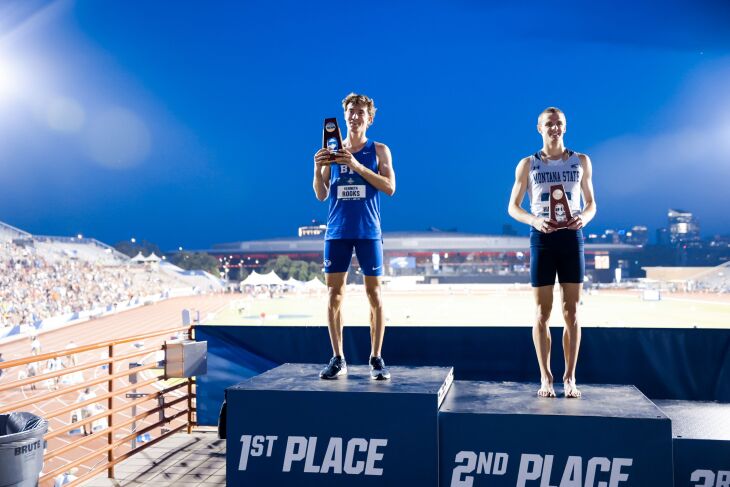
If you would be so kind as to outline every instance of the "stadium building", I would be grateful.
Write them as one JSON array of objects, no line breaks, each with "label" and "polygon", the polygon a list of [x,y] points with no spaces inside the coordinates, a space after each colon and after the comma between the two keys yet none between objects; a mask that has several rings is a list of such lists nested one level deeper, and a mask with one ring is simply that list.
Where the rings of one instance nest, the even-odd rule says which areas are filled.
[{"label": "stadium building", "polygon": [[[424,283],[529,283],[529,237],[491,235],[436,231],[422,232],[385,232],[383,236],[385,276],[422,276]],[[241,269],[258,270],[264,266],[268,260],[283,256],[298,260],[321,263],[323,258],[323,226],[313,225],[299,228],[299,237],[244,241],[216,244],[204,251],[218,257],[229,278],[234,280]],[[585,244],[586,272],[589,281],[603,283],[628,278],[644,276],[638,260],[642,247],[628,244],[602,242]]]}]

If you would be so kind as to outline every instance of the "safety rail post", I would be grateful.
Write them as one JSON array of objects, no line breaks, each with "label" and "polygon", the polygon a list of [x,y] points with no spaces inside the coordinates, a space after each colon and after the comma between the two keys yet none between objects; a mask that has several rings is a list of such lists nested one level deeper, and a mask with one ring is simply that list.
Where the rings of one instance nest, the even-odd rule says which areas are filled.
[{"label": "safety rail post", "polygon": [[[192,378],[188,376],[187,381],[187,424],[187,433],[190,434],[192,433],[192,396],[193,392],[192,383]],[[191,326],[188,332],[189,339],[194,341],[194,328],[195,327]]]},{"label": "safety rail post", "polygon": [[187,424],[188,422],[187,429],[187,433],[190,434],[192,433],[192,378],[188,377],[187,380]]},{"label": "safety rail post", "polygon": [[[130,384],[137,384],[137,372],[132,370],[143,365],[138,362],[129,362],[128,366],[130,371],[129,378]],[[126,398],[138,399],[139,398],[148,395],[144,393],[138,393],[136,388],[129,393],[126,393]],[[131,409],[131,414],[133,418],[137,416],[137,406],[134,400]],[[137,445],[136,435],[131,442],[131,448],[132,450],[136,449]],[[137,427],[136,421],[131,424],[132,432],[136,431]]]},{"label": "safety rail post", "polygon": [[[114,393],[114,381],[113,376],[114,372],[114,345],[110,344],[108,348],[108,356],[109,360],[108,369],[108,374],[113,377],[108,381],[108,393]],[[107,452],[107,457],[109,465],[108,472],[108,478],[114,478],[114,449],[110,448]],[[107,436],[109,446],[113,445],[114,437],[113,418],[113,414],[108,416],[108,424],[109,432]],[[107,405],[109,411],[114,411],[114,406],[113,395],[110,394]],[[93,424],[92,426],[92,433],[93,431]]]}]

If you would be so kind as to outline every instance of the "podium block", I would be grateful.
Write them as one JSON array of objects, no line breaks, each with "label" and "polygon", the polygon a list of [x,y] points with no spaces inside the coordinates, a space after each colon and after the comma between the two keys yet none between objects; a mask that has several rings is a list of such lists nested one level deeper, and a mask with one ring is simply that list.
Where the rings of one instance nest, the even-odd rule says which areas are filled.
[{"label": "podium block", "polygon": [[650,401],[634,387],[610,385],[582,385],[582,399],[550,398],[536,398],[538,384],[455,381],[439,413],[440,456],[440,478],[442,487],[502,486],[519,487],[625,487],[672,486],[672,449],[670,420]]},{"label": "podium block", "polygon": [[730,404],[669,400],[657,401],[657,406],[672,420],[674,463],[674,487],[730,487]]},{"label": "podium block", "polygon": [[453,380],[453,369],[442,367],[390,367],[392,379],[388,381],[371,381],[368,366],[348,366],[349,374],[332,381],[320,380],[318,374],[323,365],[303,364],[285,364],[227,389],[227,485],[232,486],[266,485],[279,486],[395,486],[414,485],[425,487],[438,486],[438,409]]}]

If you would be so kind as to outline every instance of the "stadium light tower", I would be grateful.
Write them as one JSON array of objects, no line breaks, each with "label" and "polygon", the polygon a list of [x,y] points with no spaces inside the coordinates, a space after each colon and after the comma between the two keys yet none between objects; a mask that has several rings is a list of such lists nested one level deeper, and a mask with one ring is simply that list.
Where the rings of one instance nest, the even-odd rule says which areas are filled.
[{"label": "stadium light tower", "polygon": [[133,236],[130,240],[132,244],[136,243],[136,238],[134,237]]}]

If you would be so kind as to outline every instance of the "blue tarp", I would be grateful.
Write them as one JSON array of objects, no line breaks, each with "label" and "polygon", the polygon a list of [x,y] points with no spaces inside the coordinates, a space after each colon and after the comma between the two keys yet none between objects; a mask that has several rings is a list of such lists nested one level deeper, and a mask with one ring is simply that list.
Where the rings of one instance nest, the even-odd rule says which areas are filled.
[{"label": "blue tarp", "polygon": [[[730,402],[730,329],[584,328],[577,377],[579,383],[622,384],[636,385],[648,398]],[[479,327],[475,326],[393,327],[386,330],[383,355],[388,365],[423,365],[454,366],[456,379],[529,382],[537,382],[539,377],[530,327]],[[327,327],[271,326],[196,326],[196,340],[208,340],[208,374],[198,378],[197,396],[198,422],[203,425],[216,425],[225,388],[284,363],[326,363],[331,355]],[[345,357],[350,364],[366,364],[369,356],[369,327],[346,327],[344,334]],[[561,342],[562,328],[551,328],[553,339],[552,371],[559,382],[564,368]]]}]

